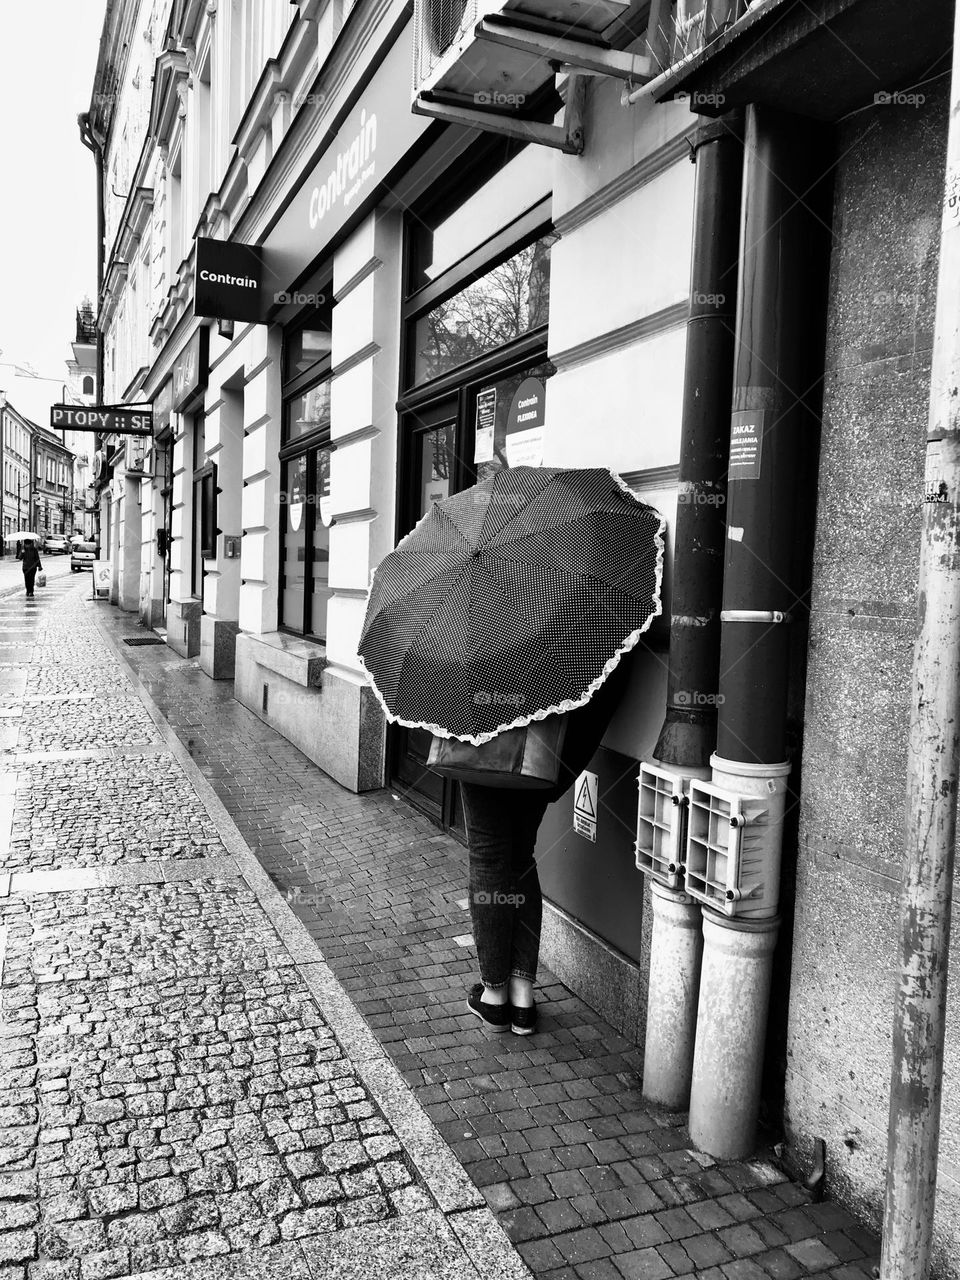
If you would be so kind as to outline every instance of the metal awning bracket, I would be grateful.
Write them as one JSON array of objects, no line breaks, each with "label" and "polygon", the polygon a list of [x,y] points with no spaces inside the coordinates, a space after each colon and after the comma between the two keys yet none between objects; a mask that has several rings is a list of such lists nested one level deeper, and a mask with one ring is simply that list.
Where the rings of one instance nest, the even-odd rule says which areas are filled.
[{"label": "metal awning bracket", "polygon": [[575,74],[570,76],[566,87],[563,124],[554,124],[530,120],[514,115],[484,110],[457,103],[438,100],[431,95],[421,93],[415,98],[412,109],[415,114],[430,116],[446,122],[498,133],[527,142],[550,146],[567,154],[578,155],[583,151],[583,110],[585,95],[585,85],[582,76]]},{"label": "metal awning bracket", "polygon": [[478,39],[526,52],[552,63],[566,64],[579,71],[600,75],[608,75],[636,83],[650,81],[659,70],[649,55],[632,54],[562,35],[526,28],[495,15],[488,15],[479,20],[474,28],[474,35]]}]

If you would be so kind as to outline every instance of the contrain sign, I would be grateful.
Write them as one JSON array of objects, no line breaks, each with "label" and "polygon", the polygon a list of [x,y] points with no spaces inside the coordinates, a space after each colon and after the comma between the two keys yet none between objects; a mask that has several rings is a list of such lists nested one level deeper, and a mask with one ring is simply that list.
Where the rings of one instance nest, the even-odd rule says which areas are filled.
[{"label": "contrain sign", "polygon": [[50,426],[58,429],[138,436],[151,436],[153,432],[153,418],[150,409],[128,409],[109,406],[82,406],[61,404],[51,406]]}]

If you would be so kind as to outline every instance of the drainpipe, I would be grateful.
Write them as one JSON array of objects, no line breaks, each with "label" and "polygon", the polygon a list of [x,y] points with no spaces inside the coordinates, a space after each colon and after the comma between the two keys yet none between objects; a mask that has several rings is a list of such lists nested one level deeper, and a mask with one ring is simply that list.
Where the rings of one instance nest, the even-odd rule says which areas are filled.
[{"label": "drainpipe", "polygon": [[785,759],[790,613],[797,601],[789,585],[795,579],[801,438],[813,426],[804,397],[816,375],[811,337],[820,333],[823,319],[813,311],[821,291],[814,229],[818,220],[809,211],[823,164],[823,146],[815,126],[754,104],[747,111],[743,208],[722,614],[717,751],[712,760],[714,785],[739,798],[748,814],[751,864],[740,875],[754,875],[748,896],[702,909],[704,942],[689,1122],[694,1144],[718,1158],[742,1158],[752,1150],[758,1113],[773,955],[779,926],[778,906],[783,817],[790,764]]},{"label": "drainpipe", "polygon": [[937,1177],[960,746],[960,407],[960,317],[956,304],[960,270],[960,5],[955,16],[952,81],[926,456],[918,589],[918,615],[913,663],[907,774],[905,846],[901,901],[900,969],[894,1012],[886,1194],[881,1272],[882,1280],[925,1280],[930,1264]]},{"label": "drainpipe", "polygon": [[[685,377],[672,584],[667,714],[654,753],[657,765],[684,778],[708,778],[716,734],[725,503],[736,306],[736,279],[743,161],[742,112],[701,123],[693,143],[696,175],[689,314],[686,333]],[[689,1100],[702,943],[700,909],[690,896],[656,883],[652,884],[652,927],[643,1086],[644,1097],[672,1109],[685,1109]]]}]

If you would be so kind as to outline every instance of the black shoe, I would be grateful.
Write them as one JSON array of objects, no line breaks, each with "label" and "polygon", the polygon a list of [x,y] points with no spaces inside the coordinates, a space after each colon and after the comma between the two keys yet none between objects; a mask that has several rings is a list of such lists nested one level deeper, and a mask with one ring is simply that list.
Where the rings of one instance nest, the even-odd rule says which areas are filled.
[{"label": "black shoe", "polygon": [[482,1020],[491,1031],[498,1033],[509,1031],[511,1024],[511,1007],[508,1001],[501,1005],[496,1005],[481,1001],[481,996],[485,989],[482,983],[477,983],[471,988],[467,1001],[467,1008]]},{"label": "black shoe", "polygon": [[510,1029],[514,1034],[524,1036],[533,1034],[537,1028],[537,1013],[535,1003],[528,1007],[511,1006],[511,1016]]}]

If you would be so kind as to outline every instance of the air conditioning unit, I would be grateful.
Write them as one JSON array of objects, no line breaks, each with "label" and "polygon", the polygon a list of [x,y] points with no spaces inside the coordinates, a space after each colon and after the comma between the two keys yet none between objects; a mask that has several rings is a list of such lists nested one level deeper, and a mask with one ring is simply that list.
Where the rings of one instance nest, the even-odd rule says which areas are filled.
[{"label": "air conditioning unit", "polygon": [[[639,85],[649,81],[659,69],[650,55],[629,53],[613,48],[605,34],[632,8],[621,0],[415,0],[413,111],[417,113],[550,145],[575,154],[583,148],[580,121],[580,73],[616,76]],[[546,91],[556,86],[558,72],[570,75],[564,87],[565,112],[563,126],[535,116]]]}]

